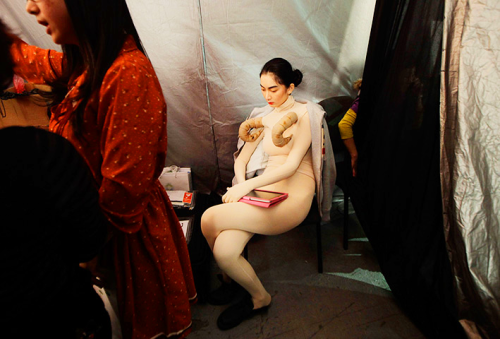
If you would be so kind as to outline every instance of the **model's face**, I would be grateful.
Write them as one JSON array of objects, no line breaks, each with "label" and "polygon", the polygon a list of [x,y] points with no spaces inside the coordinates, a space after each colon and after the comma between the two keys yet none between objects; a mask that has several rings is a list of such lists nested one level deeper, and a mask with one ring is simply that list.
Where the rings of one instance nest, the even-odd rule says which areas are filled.
[{"label": "model's face", "polygon": [[275,75],[272,73],[263,73],[260,78],[261,84],[261,90],[263,95],[265,99],[271,107],[278,107],[282,105],[288,98],[292,92],[294,88],[294,84],[291,84],[288,88],[284,85],[278,83],[275,79]]},{"label": "model's face", "polygon": [[28,13],[34,15],[36,18],[38,23],[46,27],[46,31],[51,37],[55,44],[73,44],[78,45],[78,41],[64,0],[28,0],[26,4],[26,9]]}]

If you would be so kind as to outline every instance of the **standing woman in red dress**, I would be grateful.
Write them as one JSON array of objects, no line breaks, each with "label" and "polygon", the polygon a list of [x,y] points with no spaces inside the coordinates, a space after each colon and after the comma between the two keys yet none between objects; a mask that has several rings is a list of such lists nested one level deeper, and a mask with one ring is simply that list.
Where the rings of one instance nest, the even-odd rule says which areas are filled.
[{"label": "standing woman in red dress", "polygon": [[157,338],[163,335],[170,338],[184,338],[190,332],[191,324],[190,304],[197,299],[186,242],[178,220],[166,193],[158,180],[165,162],[167,144],[166,125],[166,106],[160,85],[150,61],[146,57],[126,4],[125,0],[28,0],[26,8],[47,31],[55,43],[62,46],[62,53],[31,46],[16,38],[11,51],[16,66],[14,71],[29,82],[51,85],[53,89],[49,129],[71,141],[90,167],[100,194],[100,204],[110,222],[114,225],[109,245],[113,248],[120,318],[124,338]]}]

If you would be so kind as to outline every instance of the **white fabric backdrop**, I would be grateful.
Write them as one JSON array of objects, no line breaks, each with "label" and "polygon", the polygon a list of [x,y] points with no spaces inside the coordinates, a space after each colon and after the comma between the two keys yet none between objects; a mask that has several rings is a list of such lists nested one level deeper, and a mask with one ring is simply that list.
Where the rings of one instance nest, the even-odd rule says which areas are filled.
[{"label": "white fabric backdrop", "polygon": [[[350,84],[362,75],[375,3],[375,0],[200,0],[128,0],[129,7],[146,50],[154,65],[163,88],[168,108],[168,141],[167,165],[192,166],[195,188],[205,192],[216,189],[218,183],[230,184],[233,174],[232,153],[236,150],[237,128],[254,106],[262,106],[266,104],[260,93],[258,74],[264,63],[275,57],[283,57],[304,73],[304,81],[294,93],[296,97],[308,99],[317,102],[328,97],[340,95],[354,95]],[[2,0],[0,4],[0,14],[7,24],[28,42],[46,48],[56,48],[41,26],[24,10],[25,2],[17,0]]]}]

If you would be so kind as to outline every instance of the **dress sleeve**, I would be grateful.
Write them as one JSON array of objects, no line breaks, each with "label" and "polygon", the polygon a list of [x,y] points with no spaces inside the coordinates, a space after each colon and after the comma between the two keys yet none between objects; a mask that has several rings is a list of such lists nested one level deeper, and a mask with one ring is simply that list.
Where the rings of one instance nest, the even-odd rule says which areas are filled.
[{"label": "dress sleeve", "polygon": [[49,82],[53,81],[62,74],[62,53],[53,50],[40,48],[35,46],[29,45],[17,37],[13,37],[13,43],[10,50],[14,64],[14,72],[28,82],[39,84],[46,84]]},{"label": "dress sleeve", "polygon": [[355,111],[351,109],[349,109],[346,113],[343,118],[339,123],[338,125],[341,137],[341,139],[348,139],[353,137],[353,132],[352,128],[355,122],[357,115]]},{"label": "dress sleeve", "polygon": [[148,203],[150,196],[149,192],[155,188],[157,179],[160,174],[165,162],[167,142],[166,135],[166,106],[161,89],[151,64],[142,55],[135,59],[124,62],[118,62],[108,71],[101,88],[98,118],[102,121],[101,152],[103,159],[101,168],[102,182],[100,189],[100,199],[101,205],[114,225],[120,230],[130,233],[136,232],[142,227],[144,211]]}]

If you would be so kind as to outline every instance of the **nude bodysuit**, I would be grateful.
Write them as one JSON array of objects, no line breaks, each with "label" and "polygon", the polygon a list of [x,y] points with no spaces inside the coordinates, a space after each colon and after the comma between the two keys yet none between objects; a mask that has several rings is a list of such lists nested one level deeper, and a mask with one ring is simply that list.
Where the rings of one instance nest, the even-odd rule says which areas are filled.
[{"label": "nude bodysuit", "polygon": [[[246,244],[254,234],[275,235],[283,233],[297,226],[304,220],[308,213],[315,193],[315,183],[312,165],[311,150],[311,130],[306,105],[296,102],[291,95],[285,102],[263,118],[264,132],[256,141],[246,143],[235,164],[235,173],[240,183],[227,190],[237,190],[244,185],[249,190],[259,188],[289,193],[288,199],[270,208],[264,208],[239,202],[232,202],[211,207],[203,214],[201,224],[202,230],[212,250],[216,261],[221,269],[242,286],[252,295],[254,301],[264,295],[269,295],[262,285],[251,266],[241,254]],[[244,180],[246,163],[260,141],[262,140],[264,149],[269,155],[268,164],[263,174],[255,178]],[[284,132],[284,137],[293,135],[289,143],[282,147],[275,146],[272,141],[271,132],[274,125],[288,112],[295,112],[298,117],[298,121]],[[236,194],[236,201],[239,195],[247,192]]]}]

